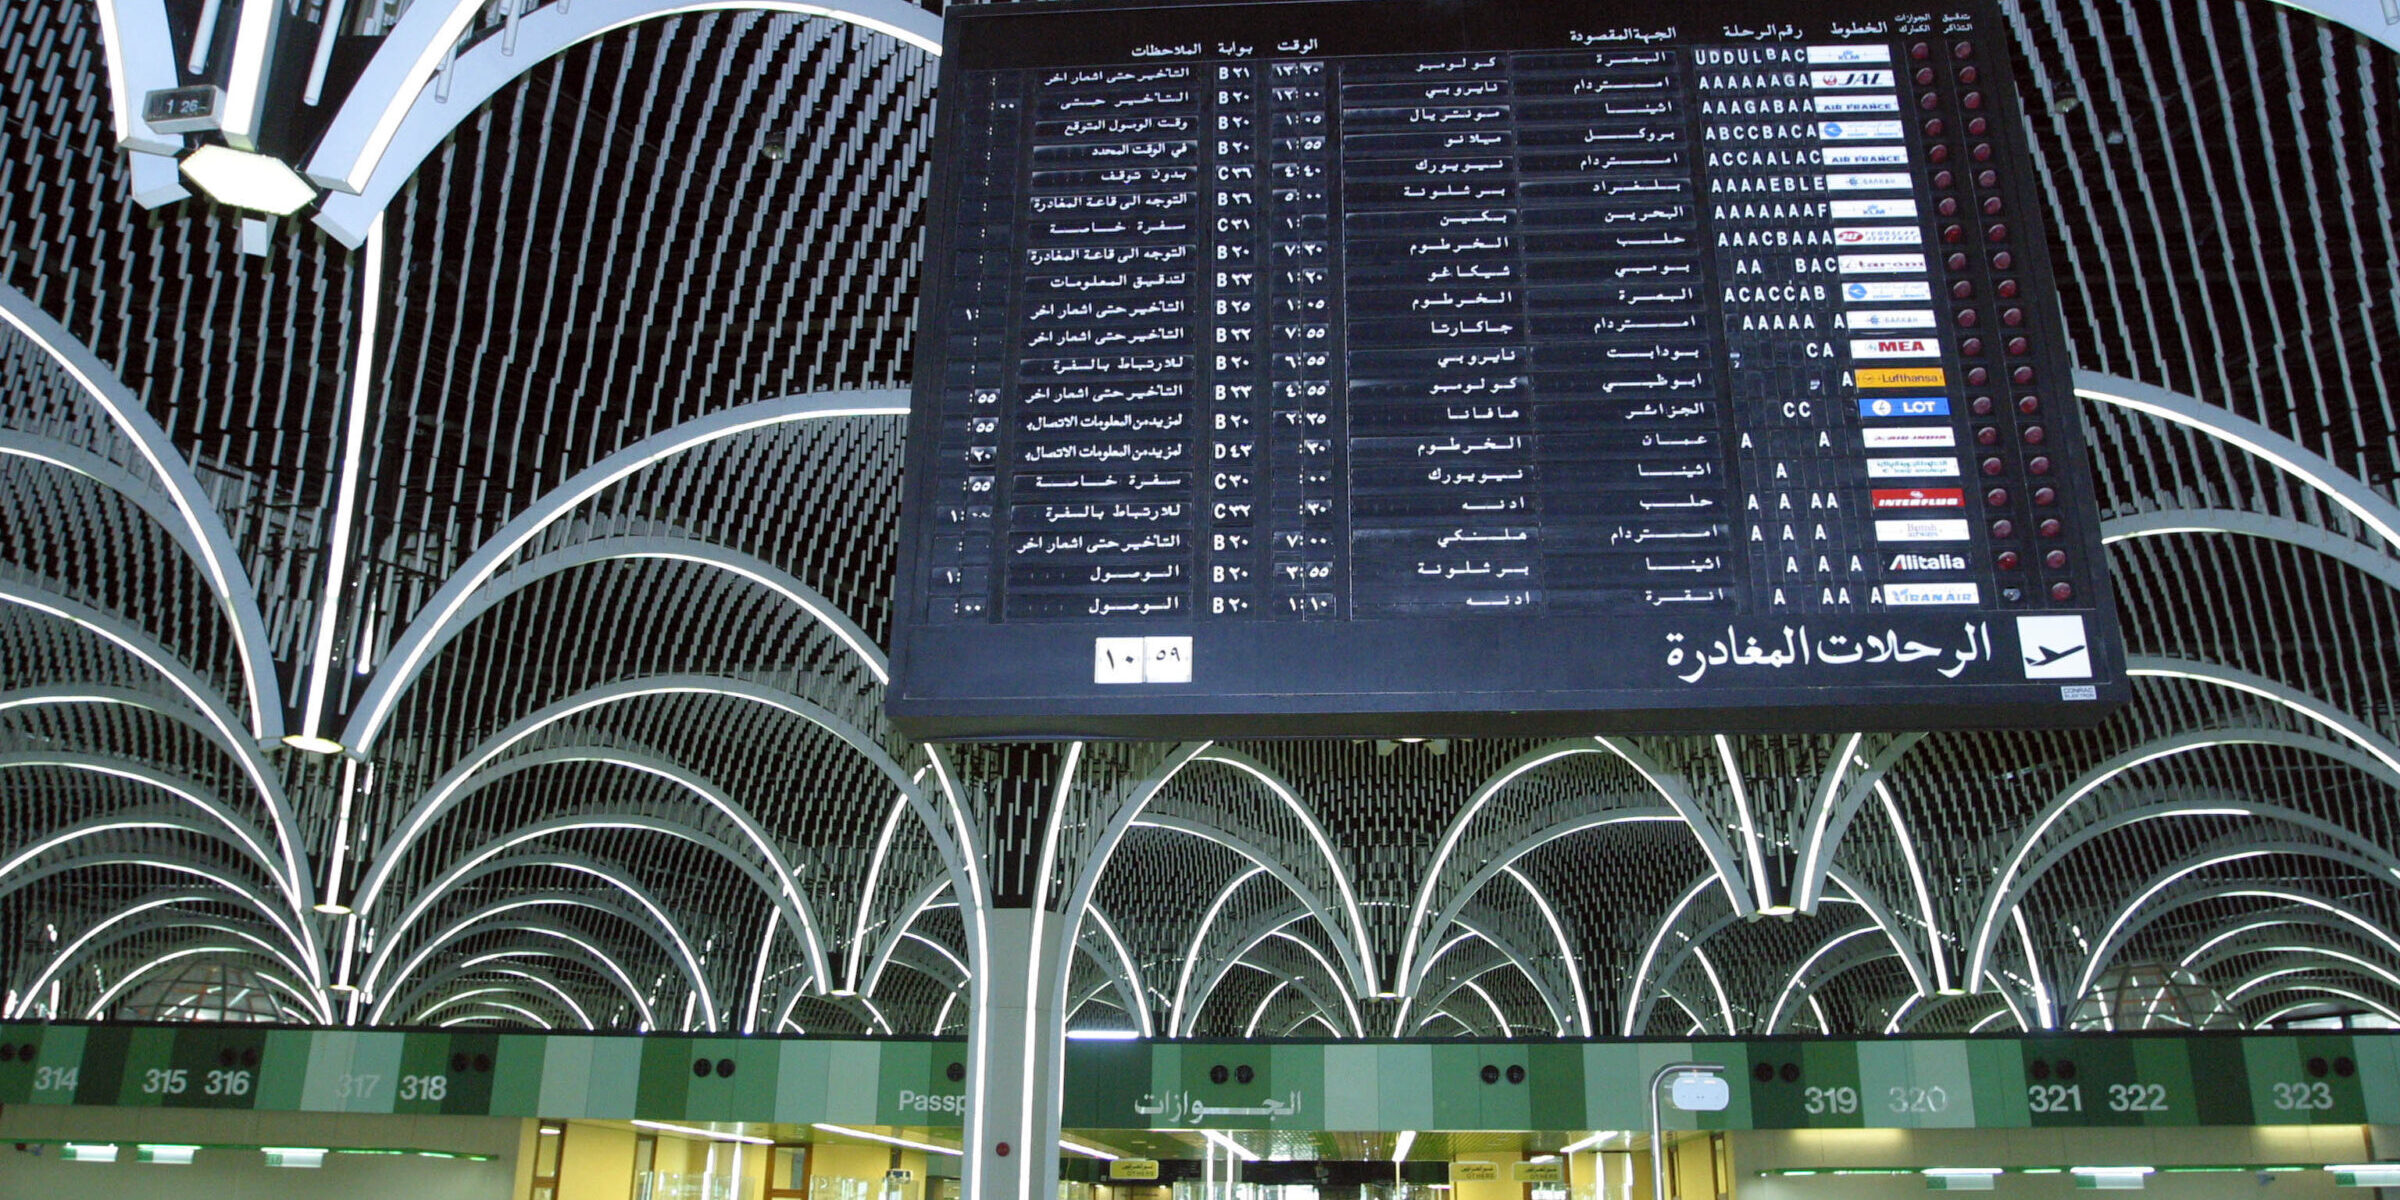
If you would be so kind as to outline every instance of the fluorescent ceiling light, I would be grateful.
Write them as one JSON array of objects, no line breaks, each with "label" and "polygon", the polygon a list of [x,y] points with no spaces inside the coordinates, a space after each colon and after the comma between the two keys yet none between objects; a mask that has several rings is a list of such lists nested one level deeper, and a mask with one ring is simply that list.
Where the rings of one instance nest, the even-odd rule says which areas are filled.
[{"label": "fluorescent ceiling light", "polygon": [[1594,1131],[1588,1136],[1561,1149],[1559,1153],[1563,1155],[1578,1153],[1595,1148],[1608,1139],[1618,1135],[1616,1130]]},{"label": "fluorescent ceiling light", "polygon": [[136,1147],[136,1162],[168,1165],[187,1165],[191,1163],[199,1147],[195,1145],[141,1144]]},{"label": "fluorescent ceiling light", "polygon": [[1245,1162],[1259,1162],[1259,1155],[1249,1150],[1222,1132],[1214,1129],[1199,1130],[1205,1138],[1232,1153],[1237,1155]]},{"label": "fluorescent ceiling light", "polygon": [[2333,1174],[2336,1186],[2353,1187],[2400,1187],[2400,1161],[2375,1163],[2343,1164],[2326,1165],[2323,1170]]},{"label": "fluorescent ceiling light", "polygon": [[61,1160],[79,1162],[116,1162],[120,1148],[114,1144],[69,1143],[62,1144]]},{"label": "fluorescent ceiling light", "polygon": [[[289,215],[316,199],[316,190],[293,169],[275,158],[210,144],[182,159],[182,172],[208,196],[227,205],[277,215]],[[284,739],[287,745],[314,753],[338,753],[342,747],[328,739],[295,736]]]},{"label": "fluorescent ceiling light", "polygon": [[1928,1190],[1967,1190],[1988,1191],[1995,1190],[1995,1179],[2001,1172],[2000,1168],[1976,1167],[1972,1168],[1930,1168],[1923,1171]]},{"label": "fluorescent ceiling light", "polygon": [[329,1151],[324,1148],[292,1147],[275,1147],[269,1146],[260,1148],[266,1159],[267,1165],[271,1167],[311,1169],[321,1168],[325,1157]]},{"label": "fluorescent ceiling light", "polygon": [[723,1132],[691,1126],[679,1125],[649,1120],[636,1119],[629,1122],[640,1127],[710,1140],[737,1142],[758,1145],[774,1145],[773,1138],[730,1132]]},{"label": "fluorescent ceiling light", "polygon": [[2153,1172],[2153,1168],[2145,1166],[2096,1167],[2077,1166],[2069,1169],[2077,1178],[2077,1187],[2103,1190],[2143,1190],[2146,1185],[2146,1176]]},{"label": "fluorescent ceiling light", "polygon": [[1059,1145],[1064,1149],[1101,1160],[1116,1161],[1120,1156],[1092,1147],[1079,1144],[1061,1137]]},{"label": "fluorescent ceiling light", "polygon": [[961,1149],[848,1127],[824,1123],[813,1123],[812,1127],[823,1131],[936,1153],[958,1156],[963,1154]]},{"label": "fluorescent ceiling light", "polygon": [[1090,1030],[1071,1030],[1066,1032],[1065,1037],[1070,1040],[1111,1041],[1128,1041],[1139,1040],[1141,1036],[1138,1031],[1094,1029]]},{"label": "fluorescent ceiling light", "polygon": [[1413,1145],[1418,1135],[1416,1130],[1406,1130],[1399,1133],[1391,1160],[1396,1164],[1405,1160]]}]

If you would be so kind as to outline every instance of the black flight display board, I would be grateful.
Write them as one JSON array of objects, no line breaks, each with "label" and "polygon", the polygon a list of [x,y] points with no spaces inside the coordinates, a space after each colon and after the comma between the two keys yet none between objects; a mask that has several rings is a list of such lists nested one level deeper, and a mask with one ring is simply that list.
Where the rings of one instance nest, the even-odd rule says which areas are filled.
[{"label": "black flight display board", "polygon": [[2124,664],[2005,24],[1990,0],[1930,8],[1846,0],[1682,6],[1600,0],[1346,0],[1127,7],[1070,0],[947,8],[937,155],[912,410],[889,714],[918,737],[1432,736],[1575,731],[1917,728],[2091,723],[2125,698]]}]

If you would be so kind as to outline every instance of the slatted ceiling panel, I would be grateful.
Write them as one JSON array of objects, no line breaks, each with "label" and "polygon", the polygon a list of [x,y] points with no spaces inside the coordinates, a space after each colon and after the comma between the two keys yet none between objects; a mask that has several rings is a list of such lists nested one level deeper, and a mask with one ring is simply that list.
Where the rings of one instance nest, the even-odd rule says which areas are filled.
[{"label": "slatted ceiling panel", "polygon": [[2066,306],[2083,365],[2200,394],[2299,439],[2376,484],[2389,483],[2395,464],[2393,374],[2384,363],[2395,325],[2385,298],[2397,286],[2389,204],[2397,166],[2378,144],[2364,157],[2371,130],[2394,110],[2391,55],[2346,30],[2278,7],[2251,4],[2151,5],[2129,0],[2026,0],[2016,6],[2028,121],[2042,156],[2070,294]]}]

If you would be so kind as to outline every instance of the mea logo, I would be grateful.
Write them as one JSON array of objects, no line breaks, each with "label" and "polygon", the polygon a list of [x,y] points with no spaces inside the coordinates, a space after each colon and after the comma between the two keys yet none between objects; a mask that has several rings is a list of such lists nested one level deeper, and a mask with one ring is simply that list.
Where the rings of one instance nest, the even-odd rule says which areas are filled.
[{"label": "mea logo", "polygon": [[2056,615],[2052,616],[2021,616],[2016,618],[2021,661],[2025,677],[2029,679],[2090,679],[2094,673],[2084,621],[2080,615]]}]

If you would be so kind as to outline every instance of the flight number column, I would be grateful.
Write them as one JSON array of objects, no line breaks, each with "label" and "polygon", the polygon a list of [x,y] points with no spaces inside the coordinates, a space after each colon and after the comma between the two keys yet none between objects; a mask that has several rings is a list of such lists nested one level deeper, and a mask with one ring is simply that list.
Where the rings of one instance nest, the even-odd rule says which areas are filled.
[{"label": "flight number column", "polygon": [[1339,341],[1331,202],[1336,164],[1330,67],[1320,59],[1286,59],[1266,63],[1264,104],[1267,190],[1265,296],[1269,323],[1266,360],[1268,603],[1272,616],[1284,619],[1330,619],[1340,616],[1344,464],[1336,410],[1334,359]]},{"label": "flight number column", "polygon": [[1264,360],[1270,320],[1262,273],[1266,256],[1265,137],[1259,62],[1220,62],[1206,68],[1211,86],[1207,113],[1211,143],[1203,198],[1212,238],[1205,302],[1209,310],[1207,443],[1209,448],[1203,614],[1220,618],[1255,618],[1264,612],[1269,568],[1265,536],[1266,398]]}]

